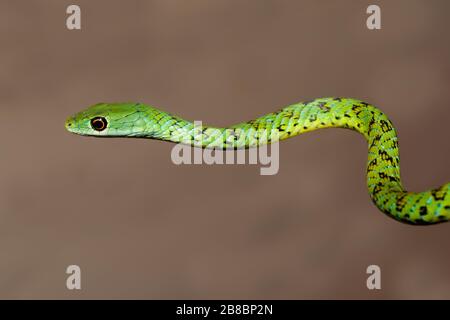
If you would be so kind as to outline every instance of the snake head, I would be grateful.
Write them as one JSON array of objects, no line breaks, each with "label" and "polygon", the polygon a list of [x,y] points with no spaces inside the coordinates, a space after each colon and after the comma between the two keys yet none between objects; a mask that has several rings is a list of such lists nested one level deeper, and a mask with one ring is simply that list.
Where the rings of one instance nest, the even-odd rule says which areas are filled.
[{"label": "snake head", "polygon": [[110,137],[124,137],[148,135],[150,124],[143,115],[154,109],[141,104],[131,103],[98,103],[68,118],[65,123],[65,127],[69,132],[85,136]]}]

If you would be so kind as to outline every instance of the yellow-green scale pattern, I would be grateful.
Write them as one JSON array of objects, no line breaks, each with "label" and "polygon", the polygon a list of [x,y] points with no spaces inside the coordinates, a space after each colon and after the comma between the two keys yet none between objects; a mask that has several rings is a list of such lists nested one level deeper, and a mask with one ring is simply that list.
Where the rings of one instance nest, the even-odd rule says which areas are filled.
[{"label": "yellow-green scale pattern", "polygon": [[[450,183],[428,191],[416,193],[405,191],[401,183],[400,174],[398,139],[392,123],[385,114],[375,107],[362,101],[348,98],[320,98],[312,101],[294,104],[256,119],[228,127],[220,128],[199,125],[146,105],[138,103],[103,103],[97,104],[68,118],[66,122],[66,129],[76,134],[101,137],[132,137],[156,139],[206,148],[231,149],[254,147],[286,139],[307,132],[325,128],[346,128],[354,130],[362,134],[368,143],[367,184],[371,198],[378,208],[389,216],[399,221],[416,225],[429,225],[450,220]],[[95,119],[103,120],[104,126],[94,127]]]}]

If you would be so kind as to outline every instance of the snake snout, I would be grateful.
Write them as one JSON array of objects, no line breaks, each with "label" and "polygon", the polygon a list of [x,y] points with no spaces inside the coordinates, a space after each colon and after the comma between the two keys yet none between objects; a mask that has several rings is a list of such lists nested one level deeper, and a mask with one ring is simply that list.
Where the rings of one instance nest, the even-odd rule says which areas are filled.
[{"label": "snake snout", "polygon": [[74,121],[73,117],[69,117],[65,122],[65,126],[66,130],[70,131],[71,132],[74,125]]}]

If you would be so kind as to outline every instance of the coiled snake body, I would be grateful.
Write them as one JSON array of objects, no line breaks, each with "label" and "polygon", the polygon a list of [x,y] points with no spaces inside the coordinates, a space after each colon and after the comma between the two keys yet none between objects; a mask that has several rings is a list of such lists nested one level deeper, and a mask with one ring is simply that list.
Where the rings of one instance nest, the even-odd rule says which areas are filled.
[{"label": "coiled snake body", "polygon": [[386,115],[374,106],[358,100],[347,98],[320,98],[312,101],[290,105],[276,112],[268,114],[253,120],[225,128],[205,126],[199,129],[195,124],[152,107],[137,103],[129,103],[97,104],[67,119],[66,128],[71,132],[82,135],[105,137],[136,137],[156,139],[192,145],[197,147],[231,149],[253,147],[281,140],[314,130],[333,127],[352,129],[362,134],[368,143],[367,182],[368,190],[372,200],[380,210],[398,221],[416,225],[425,225],[448,221],[450,217],[450,183],[431,190],[417,193],[405,191],[400,180],[399,153],[397,134],[391,122]]}]

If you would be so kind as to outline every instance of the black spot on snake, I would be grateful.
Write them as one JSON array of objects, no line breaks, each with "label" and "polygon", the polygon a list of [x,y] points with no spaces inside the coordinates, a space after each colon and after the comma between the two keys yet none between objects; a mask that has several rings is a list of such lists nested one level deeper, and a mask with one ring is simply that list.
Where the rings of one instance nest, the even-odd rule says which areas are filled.
[{"label": "black spot on snake", "polygon": [[423,206],[419,208],[421,209],[420,210],[419,212],[420,216],[424,216],[428,214],[428,212],[427,207]]}]

